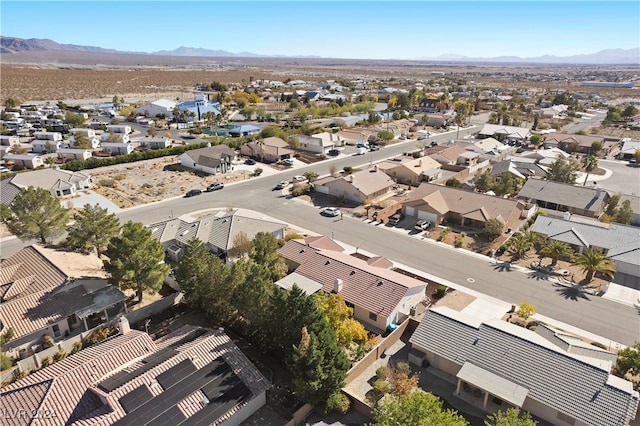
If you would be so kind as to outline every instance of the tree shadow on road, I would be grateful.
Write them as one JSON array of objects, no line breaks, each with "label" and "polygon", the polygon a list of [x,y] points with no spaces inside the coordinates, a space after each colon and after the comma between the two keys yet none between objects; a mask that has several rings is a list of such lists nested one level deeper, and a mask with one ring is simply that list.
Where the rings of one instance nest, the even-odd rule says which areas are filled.
[{"label": "tree shadow on road", "polygon": [[567,287],[557,284],[553,285],[557,287],[556,291],[566,299],[571,300],[577,301],[580,299],[588,300],[589,301],[591,300],[581,286],[577,285]]},{"label": "tree shadow on road", "polygon": [[504,262],[499,262],[495,264],[493,269],[499,272],[510,272],[512,271],[512,267],[511,262],[507,261],[502,261]]},{"label": "tree shadow on road", "polygon": [[549,281],[549,274],[539,271],[535,270],[531,270],[533,271],[527,273],[528,278],[530,279],[534,279],[538,281]]}]

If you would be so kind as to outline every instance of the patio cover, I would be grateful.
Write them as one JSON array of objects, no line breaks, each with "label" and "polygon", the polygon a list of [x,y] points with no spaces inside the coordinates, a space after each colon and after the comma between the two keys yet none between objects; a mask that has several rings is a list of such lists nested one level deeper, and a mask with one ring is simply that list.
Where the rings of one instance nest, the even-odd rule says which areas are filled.
[{"label": "patio cover", "polygon": [[469,362],[465,362],[457,374],[456,377],[464,381],[484,390],[497,397],[517,407],[521,408],[528,394],[529,390],[508,380],[479,367]]},{"label": "patio cover", "polygon": [[299,287],[304,291],[306,295],[311,295],[320,290],[323,286],[319,283],[300,274],[295,272],[292,272],[275,283],[282,288],[290,291],[295,283]]}]

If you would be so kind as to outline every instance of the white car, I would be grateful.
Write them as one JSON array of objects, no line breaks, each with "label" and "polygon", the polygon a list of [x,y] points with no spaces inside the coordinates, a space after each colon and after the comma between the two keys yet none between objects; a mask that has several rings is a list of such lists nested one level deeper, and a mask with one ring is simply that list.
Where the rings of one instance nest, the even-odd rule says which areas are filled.
[{"label": "white car", "polygon": [[293,176],[292,181],[293,182],[295,183],[300,182],[304,182],[308,179],[306,177],[299,175],[295,175],[297,176]]},{"label": "white car", "polygon": [[286,158],[288,159],[284,159],[283,162],[285,165],[292,166],[294,165],[294,160],[290,158]]},{"label": "white car", "polygon": [[322,214],[326,216],[333,217],[339,216],[341,212],[340,211],[337,207],[326,207],[322,210]]},{"label": "white car", "polygon": [[289,181],[283,180],[276,185],[276,189],[283,189],[289,185],[290,183]]}]

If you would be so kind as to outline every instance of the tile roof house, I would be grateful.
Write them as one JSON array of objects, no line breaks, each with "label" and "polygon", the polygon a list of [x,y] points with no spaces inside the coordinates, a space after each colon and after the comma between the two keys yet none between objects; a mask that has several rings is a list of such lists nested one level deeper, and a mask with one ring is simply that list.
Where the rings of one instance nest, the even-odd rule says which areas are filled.
[{"label": "tile roof house", "polygon": [[562,346],[554,344],[548,337],[499,319],[480,321],[469,315],[444,307],[437,307],[428,311],[409,340],[413,348],[409,359],[413,364],[424,365],[424,359],[433,367],[457,378],[456,394],[460,394],[466,388],[478,389],[483,399],[483,407],[498,402],[521,408],[554,425],[624,426],[635,418],[639,399],[638,392],[633,390],[632,383],[610,374],[611,361],[569,352]]},{"label": "tile roof house", "polygon": [[322,132],[324,133],[314,134],[310,136],[298,135],[300,143],[300,149],[306,151],[322,154],[325,154],[336,147],[343,146],[345,143],[345,138],[338,133],[334,134],[335,133]]},{"label": "tile roof house", "polygon": [[425,298],[426,283],[391,270],[392,263],[385,258],[375,257],[364,260],[345,253],[342,248],[327,237],[311,237],[304,240],[290,240],[278,251],[285,259],[290,270],[296,274],[320,285],[326,293],[337,292],[342,294],[346,303],[354,309],[354,318],[370,329],[377,331],[383,330],[393,324],[399,324],[410,316],[412,309]]},{"label": "tile roof house", "polygon": [[554,162],[560,157],[567,159],[571,155],[563,151],[558,148],[550,148],[548,149],[541,149],[536,151],[523,153],[518,157],[521,158],[534,159],[536,163],[542,166],[548,166]]},{"label": "tile roof house", "polygon": [[430,181],[439,179],[442,173],[441,164],[430,157],[415,158],[408,156],[399,156],[377,164],[379,170],[385,173],[397,182],[402,183],[416,183],[424,181]]},{"label": "tile roof house", "polygon": [[479,133],[479,138],[488,137],[492,137],[503,143],[522,143],[528,140],[531,136],[530,129],[522,127],[508,126],[492,124],[485,124]]},{"label": "tile roof house", "polygon": [[572,220],[571,215],[566,218],[560,218],[543,215],[539,215],[530,230],[541,235],[546,239],[561,241],[566,243],[573,247],[576,252],[581,252],[587,248],[593,248],[603,253],[615,264],[617,273],[623,273],[640,278],[640,231],[635,227],[614,223],[604,223],[593,220]]},{"label": "tile roof house", "polygon": [[430,221],[431,223],[440,224],[444,222],[451,222],[467,226],[482,228],[489,219],[496,218],[502,220],[507,227],[516,228],[520,220],[529,216],[534,210],[526,208],[523,202],[464,190],[430,183],[422,183],[418,188],[414,189],[407,200],[403,204],[403,210],[407,216]]},{"label": "tile roof house", "polygon": [[8,179],[10,185],[20,189],[25,189],[29,187],[41,188],[47,190],[55,198],[59,198],[75,196],[78,191],[91,187],[92,183],[91,176],[85,173],[68,171],[67,170],[46,168],[23,173],[19,173]]},{"label": "tile roof house", "polygon": [[347,200],[353,201],[359,203],[363,203],[367,200],[373,200],[388,193],[395,184],[393,179],[383,172],[374,167],[374,168],[362,170],[345,176],[335,177],[330,176],[314,181],[313,184],[315,191],[337,197],[342,197]]},{"label": "tile roof house", "polygon": [[640,139],[623,139],[623,143],[619,153],[617,155],[618,159],[628,160],[633,158],[635,152],[640,149]]},{"label": "tile roof house", "polygon": [[280,138],[276,137],[269,137],[260,140],[256,140],[245,143],[240,148],[240,154],[262,161],[271,162],[277,162],[283,159],[292,157],[294,153],[287,142]]},{"label": "tile roof house", "polygon": [[182,166],[206,173],[213,175],[224,173],[231,170],[232,166],[232,161],[235,156],[235,152],[225,144],[185,151],[178,158]]},{"label": "tile roof house", "polygon": [[212,253],[222,257],[227,257],[229,251],[233,248],[237,234],[244,233],[251,241],[258,232],[268,232],[280,239],[284,238],[286,225],[285,223],[266,218],[253,211],[242,209],[227,211],[219,211],[193,220],[186,218],[175,218],[146,226],[152,233],[152,237],[160,241],[171,259],[175,261],[179,261],[188,245],[189,240],[196,238],[204,242]]},{"label": "tile roof house", "polygon": [[436,145],[438,146],[429,147],[424,151],[425,155],[430,157],[435,160],[441,164],[446,165],[455,165],[459,163],[460,156],[468,152],[463,146],[457,145],[448,146],[444,145]]},{"label": "tile roof house", "polygon": [[24,409],[27,413],[36,412],[44,414],[42,419],[33,419],[18,415],[3,419],[5,425],[137,425],[153,425],[240,424],[266,403],[266,390],[272,386],[223,331],[185,326],[153,342],[146,333],[130,329],[126,320],[119,334],[91,347],[84,349],[3,388],[0,393],[4,406]]},{"label": "tile roof house", "polygon": [[491,174],[497,177],[508,173],[515,177],[525,180],[531,177],[538,178],[544,178],[548,175],[546,169],[537,164],[534,159],[530,159],[515,157],[510,157],[499,162],[494,163],[491,170]]},{"label": "tile roof house", "polygon": [[119,314],[126,311],[125,302],[126,296],[116,288],[106,282],[107,275],[103,269],[102,261],[96,256],[64,251],[33,245],[19,251],[1,263],[0,282],[0,320],[3,330],[11,326],[15,332],[15,337],[9,342],[13,357],[18,357],[20,350],[39,343],[43,334],[48,334],[57,339],[76,330],[86,331]]},{"label": "tile roof house", "polygon": [[592,144],[596,142],[601,143],[603,147],[601,153],[602,154],[609,154],[614,147],[618,146],[620,139],[611,140],[601,136],[570,134],[555,132],[545,135],[543,142],[543,146],[548,149],[556,147],[568,153],[573,153],[590,154]]},{"label": "tile roof house", "polygon": [[610,197],[608,193],[600,188],[591,188],[545,180],[535,179],[528,179],[519,192],[517,197],[531,203],[535,203],[541,208],[550,210],[567,211],[571,213],[589,217],[598,217],[602,214],[607,203]]}]

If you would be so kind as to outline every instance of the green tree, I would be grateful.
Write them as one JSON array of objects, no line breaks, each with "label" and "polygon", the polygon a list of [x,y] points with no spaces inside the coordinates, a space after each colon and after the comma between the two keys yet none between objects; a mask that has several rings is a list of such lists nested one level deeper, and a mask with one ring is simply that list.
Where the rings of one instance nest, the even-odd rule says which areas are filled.
[{"label": "green tree", "polygon": [[602,253],[592,248],[588,248],[581,253],[576,255],[575,255],[572,261],[575,265],[581,266],[583,270],[586,274],[585,278],[586,282],[591,282],[596,272],[602,273],[604,275],[609,278],[613,278],[616,271],[614,264]]},{"label": "green tree", "polygon": [[533,243],[529,235],[518,233],[510,238],[506,244],[512,252],[514,256],[520,259],[525,257],[527,252],[533,247]]},{"label": "green tree", "polygon": [[531,418],[531,414],[525,411],[521,412],[518,408],[510,408],[505,411],[498,411],[487,416],[487,421],[484,422],[486,426],[535,426],[539,423]]},{"label": "green tree", "polygon": [[210,281],[214,268],[213,264],[214,260],[209,250],[201,240],[196,238],[191,238],[187,243],[187,247],[176,269],[175,278],[184,294],[186,300],[189,305],[204,310],[211,302],[215,296]]},{"label": "green tree", "polygon": [[0,371],[2,371],[10,369],[13,365],[12,361],[11,360],[4,352],[0,352]]},{"label": "green tree", "polygon": [[541,135],[539,134],[533,134],[530,139],[530,143],[535,147],[537,147],[542,144],[543,140]]},{"label": "green tree", "polygon": [[621,195],[619,194],[615,194],[610,197],[606,207],[605,213],[609,216],[615,216],[617,209],[618,204],[621,197]]},{"label": "green tree", "polygon": [[454,178],[450,178],[445,182],[445,186],[449,187],[458,188],[462,188],[462,184],[458,179]]},{"label": "green tree", "polygon": [[545,257],[550,257],[552,261],[551,265],[553,266],[557,265],[558,259],[562,257],[569,256],[573,255],[573,251],[569,245],[564,242],[557,240],[550,240],[541,248],[540,254]]},{"label": "green tree", "polygon": [[598,166],[598,160],[596,156],[594,155],[589,155],[582,158],[581,163],[583,167],[586,174],[585,175],[585,179],[583,183],[583,186],[585,186],[587,182],[589,175],[592,171],[596,170]]},{"label": "green tree", "polygon": [[493,189],[497,196],[510,196],[515,195],[519,191],[522,186],[524,181],[521,179],[516,177],[510,173],[503,173],[499,181],[493,184]]},{"label": "green tree", "polygon": [[6,98],[3,103],[4,107],[5,105],[6,110],[11,111],[15,110],[17,106],[19,103],[20,102],[13,98]]},{"label": "green tree", "polygon": [[64,122],[70,126],[70,127],[75,128],[84,126],[85,120],[83,116],[70,111],[66,111],[65,113],[65,117]]},{"label": "green tree", "polygon": [[640,164],[640,148],[638,149],[636,149],[633,154],[633,158],[635,159],[636,163],[636,164]]},{"label": "green tree", "polygon": [[[243,327],[246,333],[251,334],[260,330],[260,324],[264,317],[264,313],[271,308],[270,299],[274,291],[278,290],[274,284],[275,277],[285,275],[280,275],[271,268],[279,268],[268,263],[258,263],[252,260],[239,259],[234,265],[237,270],[241,271],[243,279],[238,279],[237,289],[234,293],[233,303],[239,310],[238,326]],[[286,271],[286,265],[284,269]]]},{"label": "green tree", "polygon": [[621,116],[625,118],[629,118],[634,117],[637,113],[638,115],[638,110],[635,106],[631,105],[629,105],[622,111]]},{"label": "green tree", "polygon": [[113,213],[110,214],[106,208],[102,208],[97,204],[93,205],[85,204],[82,210],[76,213],[75,218],[75,222],[67,228],[68,236],[62,245],[84,250],[91,249],[95,249],[97,256],[100,257],[111,239],[119,233],[120,227],[119,218]]},{"label": "green tree", "polygon": [[6,222],[11,219],[11,214],[12,216],[11,209],[5,204],[0,204],[0,222]]},{"label": "green tree", "polygon": [[25,154],[29,152],[29,149],[25,147],[18,143],[19,144],[15,144],[8,148],[7,152],[14,154],[20,155]]},{"label": "green tree", "polygon": [[394,139],[395,135],[391,131],[387,130],[380,130],[377,134],[377,138],[382,141],[389,141]]},{"label": "green tree", "polygon": [[277,238],[273,234],[266,232],[259,232],[255,235],[249,255],[250,259],[258,265],[264,265],[269,272],[270,270],[269,277],[272,281],[276,281],[284,277],[287,272],[287,267],[281,255],[277,252],[279,245]]},{"label": "green tree", "polygon": [[122,228],[120,235],[112,238],[104,254],[110,259],[104,262],[105,269],[110,275],[109,282],[122,290],[129,289],[134,289],[141,303],[145,291],[153,294],[160,290],[164,280],[170,272],[170,266],[164,263],[165,252],[162,244],[152,237],[151,230],[147,229],[142,223],[129,221]]},{"label": "green tree", "polygon": [[505,222],[498,218],[490,218],[485,222],[484,231],[488,238],[492,240],[503,234],[505,227]]},{"label": "green tree", "polygon": [[634,212],[631,206],[630,200],[625,200],[620,208],[615,212],[614,219],[617,223],[627,224],[631,223],[633,216]]},{"label": "green tree", "polygon": [[476,189],[481,192],[486,192],[492,189],[494,184],[494,177],[491,172],[491,170],[487,168],[475,176],[472,180],[473,184],[474,184]]},{"label": "green tree", "polygon": [[624,378],[631,379],[634,384],[634,388],[636,391],[640,390],[640,342],[635,342],[635,345],[619,350],[613,374],[619,377]]},{"label": "green tree", "polygon": [[62,207],[59,201],[51,196],[50,192],[41,188],[35,188],[31,186],[21,190],[14,200],[10,207],[12,215],[11,220],[7,222],[7,226],[12,233],[22,240],[38,239],[40,243],[45,244],[49,243],[54,238],[63,234],[68,220],[68,211]]},{"label": "green tree", "polygon": [[91,143],[89,139],[85,133],[81,132],[75,132],[73,135],[74,139],[74,143],[73,144],[74,148],[81,149],[90,149],[92,148]]},{"label": "green tree", "polygon": [[597,156],[603,148],[603,142],[599,141],[593,141],[591,145],[589,151],[589,155]]},{"label": "green tree", "polygon": [[560,157],[551,164],[547,173],[547,177],[549,180],[563,183],[574,184],[578,176],[577,171],[579,170],[580,164],[576,161],[571,159],[567,159]]},{"label": "green tree", "polygon": [[314,172],[308,171],[309,172],[305,172],[303,175],[309,182],[313,182],[314,181],[318,178],[318,174]]},{"label": "green tree", "polygon": [[6,331],[0,334],[0,345],[3,345],[15,337],[15,332],[13,328],[9,327]]},{"label": "green tree", "polygon": [[536,310],[536,309],[534,305],[526,302],[522,302],[524,303],[521,303],[517,311],[516,310],[516,315],[526,321],[528,318],[535,314]]},{"label": "green tree", "polygon": [[469,423],[454,410],[441,408],[443,403],[436,395],[419,390],[406,395],[386,398],[382,406],[374,410],[374,418],[378,426],[430,426],[434,425],[445,426],[465,426]]}]

